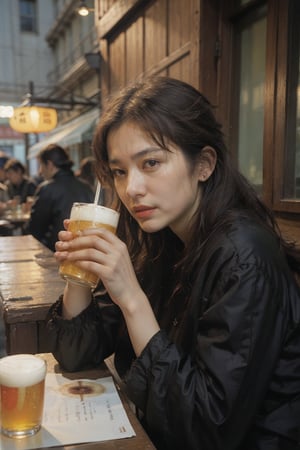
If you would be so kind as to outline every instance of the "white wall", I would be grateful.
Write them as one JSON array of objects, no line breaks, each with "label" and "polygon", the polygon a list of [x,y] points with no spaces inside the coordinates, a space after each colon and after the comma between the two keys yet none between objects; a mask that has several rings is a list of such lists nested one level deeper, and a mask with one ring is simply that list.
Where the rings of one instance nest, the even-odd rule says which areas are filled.
[{"label": "white wall", "polygon": [[[47,86],[47,73],[53,68],[53,57],[52,52],[45,40],[45,36],[53,23],[54,19],[54,4],[53,0],[37,0],[37,33],[25,32],[20,32],[19,0],[1,0],[0,29],[0,104],[16,106],[21,104],[25,96],[29,90],[29,81],[33,81],[36,95],[46,95]],[[20,145],[16,142],[14,148],[14,156],[23,161],[25,156],[25,145],[20,150]]]},{"label": "white wall", "polygon": [[[9,101],[20,101],[20,94],[25,96],[29,81],[33,81],[37,89],[47,86],[47,80],[46,75],[51,69],[53,65],[52,53],[45,40],[45,36],[53,22],[54,14],[53,4],[51,0],[38,0],[37,6],[38,12],[38,33],[20,32],[19,13],[19,0],[1,0],[0,31],[0,102]],[[25,93],[23,88],[25,85]]]}]

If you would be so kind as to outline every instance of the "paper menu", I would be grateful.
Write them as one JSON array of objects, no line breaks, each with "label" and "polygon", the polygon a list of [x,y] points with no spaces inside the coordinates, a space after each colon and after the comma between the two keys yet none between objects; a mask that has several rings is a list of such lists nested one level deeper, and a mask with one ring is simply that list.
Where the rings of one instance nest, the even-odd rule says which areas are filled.
[{"label": "paper menu", "polygon": [[48,373],[46,377],[46,389],[43,424],[42,428],[35,436],[21,439],[12,439],[1,436],[0,445],[1,450],[25,450],[78,443],[101,441],[133,437],[135,433],[129,421],[117,391],[112,377],[101,378],[96,380],[70,380],[59,374]]}]

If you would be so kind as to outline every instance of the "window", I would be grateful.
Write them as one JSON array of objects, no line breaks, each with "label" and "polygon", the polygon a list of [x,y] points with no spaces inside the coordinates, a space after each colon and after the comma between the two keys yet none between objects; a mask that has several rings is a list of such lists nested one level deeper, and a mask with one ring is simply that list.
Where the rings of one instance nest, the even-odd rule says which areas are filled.
[{"label": "window", "polygon": [[265,76],[266,48],[266,19],[265,8],[263,8],[244,24],[238,32],[238,52],[239,68],[237,74],[239,80],[237,98],[238,102],[237,109],[237,143],[238,165],[240,170],[255,187],[258,192],[262,192],[263,176],[263,138]]},{"label": "window", "polygon": [[36,32],[37,30],[37,19],[36,4],[36,0],[20,0],[19,2],[20,14],[20,27],[21,31],[30,32]]},{"label": "window", "polygon": [[274,78],[274,115],[275,119],[274,128],[274,174],[272,190],[273,194],[272,208],[280,212],[300,212],[300,110],[300,82],[299,78],[300,44],[300,32],[299,28],[300,18],[300,4],[298,0],[291,0],[283,3],[278,0],[278,13],[277,26],[278,38],[275,53],[270,52],[270,60],[274,62],[274,70],[276,74]]},{"label": "window", "polygon": [[300,0],[228,0],[223,2],[221,37],[222,52],[218,73],[220,86],[229,86],[220,95],[219,103],[227,106],[221,111],[222,121],[226,123],[227,112],[227,133],[230,147],[239,168],[266,202],[280,217],[294,220],[300,212],[300,26]]},{"label": "window", "polygon": [[[288,47],[286,52],[287,58],[283,63],[286,67],[286,114],[285,147],[284,181],[282,194],[284,199],[296,199],[300,200],[300,69],[300,29],[299,31],[300,11],[299,2],[291,4],[288,14],[288,30],[287,37]],[[296,16],[297,20],[293,20]]]}]

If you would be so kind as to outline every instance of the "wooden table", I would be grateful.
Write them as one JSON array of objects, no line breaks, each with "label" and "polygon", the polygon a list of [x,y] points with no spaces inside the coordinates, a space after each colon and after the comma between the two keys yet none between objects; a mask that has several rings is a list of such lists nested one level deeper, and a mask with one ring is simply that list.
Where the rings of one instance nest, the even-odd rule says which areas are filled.
[{"label": "wooden table", "polygon": [[26,234],[24,231],[26,225],[29,221],[30,217],[30,213],[21,211],[17,213],[13,213],[10,211],[6,211],[3,217],[3,219],[7,221],[10,225],[12,231],[12,235],[19,235]]},{"label": "wooden table", "polygon": [[[53,450],[156,450],[153,444],[138,420],[132,408],[121,383],[121,386],[114,377],[115,373],[104,363],[96,369],[70,373],[62,371],[59,365],[50,353],[43,353],[38,355],[39,356],[46,360],[48,373],[58,373],[71,380],[77,379],[96,379],[109,376],[111,375],[114,379],[118,393],[121,399],[122,403],[132,427],[136,435],[132,437],[120,439],[116,439],[104,441],[63,445],[59,445],[54,447],[42,447],[35,450],[46,450],[51,448]],[[18,446],[13,448],[19,448]]]},{"label": "wooden table", "polygon": [[6,349],[8,354],[19,353],[39,353],[48,351],[44,320],[50,306],[62,293],[65,283],[58,274],[58,267],[51,251],[30,235],[23,236],[10,236],[0,237],[0,310],[4,323],[6,338]]},{"label": "wooden table", "polygon": [[[79,443],[67,444],[63,444],[63,439],[59,429],[59,425],[55,425],[59,436],[58,440],[54,439],[55,447],[52,440],[47,439],[47,430],[41,430],[34,438],[30,440],[31,445],[26,445],[26,441],[7,438],[0,435],[0,448],[3,450],[10,450],[23,449],[35,447],[36,450],[45,450],[49,449],[56,450],[156,450],[150,439],[138,420],[131,406],[123,386],[119,384],[117,380],[114,380],[116,388],[130,423],[135,433],[135,436],[118,439],[118,438],[102,441],[98,441]],[[50,353],[41,353],[37,355],[46,360],[48,373],[62,374],[64,378],[71,380],[76,380],[83,379],[94,380],[105,377],[110,376],[114,378],[114,374],[105,363],[101,365],[96,369],[70,373],[62,371],[59,365]],[[80,428],[84,427],[84,421],[81,421]],[[79,426],[78,423],[74,423],[74,427]],[[101,427],[101,418],[99,422],[99,427]],[[41,439],[43,434],[45,439]]]},{"label": "wooden table", "polygon": [[14,228],[8,220],[4,219],[3,220],[3,216],[1,216],[0,223],[0,236],[11,236],[13,233],[13,228]]},{"label": "wooden table", "polygon": [[48,371],[62,374],[69,379],[88,378],[98,378],[112,375],[117,385],[122,402],[135,433],[136,437],[107,441],[54,447],[57,450],[151,450],[155,448],[135,415],[125,394],[122,383],[115,370],[112,358],[108,358],[105,363],[97,369],[71,373],[62,372],[60,366],[48,351],[45,330],[44,320],[50,306],[58,297],[62,293],[65,283],[58,275],[58,269],[51,251],[30,235],[24,236],[12,236],[0,237],[0,307],[4,321],[7,341],[7,350],[8,354],[19,353],[38,353],[47,361]]}]

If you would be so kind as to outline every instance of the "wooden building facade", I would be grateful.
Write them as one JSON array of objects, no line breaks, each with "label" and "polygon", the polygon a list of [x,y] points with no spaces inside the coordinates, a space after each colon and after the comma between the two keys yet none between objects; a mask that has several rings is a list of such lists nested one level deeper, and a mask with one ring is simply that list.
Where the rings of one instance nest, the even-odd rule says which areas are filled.
[{"label": "wooden building facade", "polygon": [[153,74],[167,75],[189,82],[204,93],[216,107],[216,115],[223,125],[226,139],[233,156],[233,160],[276,214],[283,231],[300,242],[300,63],[300,0],[95,0],[95,18],[101,55],[101,96],[103,104],[108,95],[137,78]]}]

